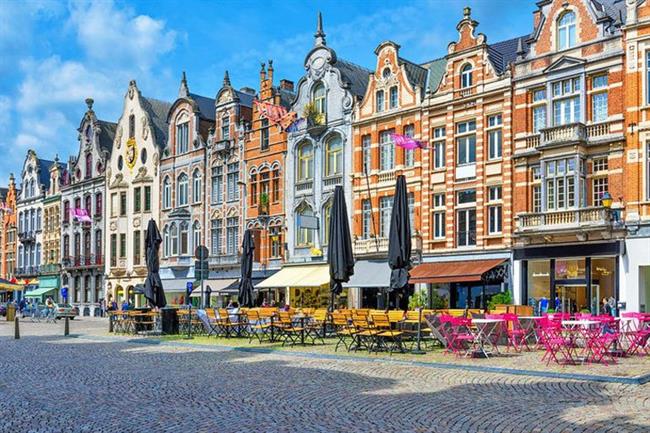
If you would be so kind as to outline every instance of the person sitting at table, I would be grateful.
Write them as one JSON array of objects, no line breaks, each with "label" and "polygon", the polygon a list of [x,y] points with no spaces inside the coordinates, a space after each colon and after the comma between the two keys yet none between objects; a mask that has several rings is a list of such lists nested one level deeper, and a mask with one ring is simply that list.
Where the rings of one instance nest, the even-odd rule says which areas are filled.
[{"label": "person sitting at table", "polygon": [[226,308],[230,310],[230,309],[234,308],[234,305],[232,304],[236,304],[231,300],[233,299],[229,300],[228,304],[227,304]]},{"label": "person sitting at table", "polygon": [[612,315],[612,310],[611,306],[606,297],[605,296],[602,300],[602,313],[606,315]]},{"label": "person sitting at table", "polygon": [[262,307],[269,307],[269,304],[267,299],[265,297],[262,303]]}]

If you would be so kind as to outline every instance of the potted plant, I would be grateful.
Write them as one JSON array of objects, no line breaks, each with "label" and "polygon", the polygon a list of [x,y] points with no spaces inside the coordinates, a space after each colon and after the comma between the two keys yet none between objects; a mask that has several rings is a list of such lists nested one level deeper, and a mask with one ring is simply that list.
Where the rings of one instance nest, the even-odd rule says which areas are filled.
[{"label": "potted plant", "polygon": [[325,127],[325,115],[318,110],[314,102],[309,102],[304,106],[303,111],[303,116],[307,122],[307,129],[310,134],[314,135],[318,135]]},{"label": "potted plant", "polygon": [[260,207],[259,213],[262,215],[268,215],[269,209],[269,197],[267,193],[263,192],[260,195],[259,201]]},{"label": "potted plant", "polygon": [[512,303],[511,293],[508,291],[504,292],[498,293],[492,297],[488,303],[488,310],[491,311],[495,309],[496,305],[500,305],[503,304],[508,305]]}]

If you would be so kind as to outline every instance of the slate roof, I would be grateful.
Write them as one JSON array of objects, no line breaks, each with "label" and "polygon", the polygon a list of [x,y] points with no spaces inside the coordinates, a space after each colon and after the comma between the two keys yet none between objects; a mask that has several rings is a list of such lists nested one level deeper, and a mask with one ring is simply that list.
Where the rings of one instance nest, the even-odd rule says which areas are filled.
[{"label": "slate roof", "polygon": [[425,89],[426,85],[428,72],[427,68],[409,61],[403,58],[399,58],[398,60],[401,65],[402,63],[405,67],[406,74],[410,84],[414,87],[419,87]]},{"label": "slate roof", "polygon": [[351,93],[361,99],[365,95],[368,83],[369,76],[371,71],[363,67],[342,59],[337,59],[333,66],[337,68],[340,72],[344,82],[349,84]]},{"label": "slate roof", "polygon": [[522,35],[522,36],[488,45],[488,57],[498,74],[502,74],[506,70],[508,65],[516,60],[519,40],[521,39],[523,49],[526,54],[528,51],[528,46],[525,41],[528,39],[529,35]]},{"label": "slate roof", "polygon": [[215,99],[206,97],[193,93],[189,93],[189,97],[194,101],[195,101],[199,109],[200,115],[202,117],[209,120],[215,120]]},{"label": "slate roof", "polygon": [[117,125],[116,123],[100,120],[96,121],[100,124],[101,132],[99,138],[99,146],[102,151],[107,151],[109,155],[111,154]]},{"label": "slate roof", "polygon": [[[625,0],[591,0],[592,3],[597,11],[612,19],[614,21],[618,21],[622,17],[624,23],[626,16],[626,4]],[[638,3],[642,3],[639,0]]]},{"label": "slate roof", "polygon": [[233,89],[235,93],[239,99],[241,105],[248,107],[252,107],[255,96],[251,94],[237,90]]},{"label": "slate roof", "polygon": [[278,87],[276,89],[280,96],[280,105],[290,110],[291,109],[292,101],[294,101],[296,96],[295,92],[290,91],[290,90]]},{"label": "slate roof", "polygon": [[172,105],[171,103],[155,99],[154,98],[142,97],[143,108],[147,111],[152,121],[155,134],[156,143],[160,148],[164,148],[167,142],[168,126],[166,121],[168,113]]},{"label": "slate roof", "polygon": [[37,158],[39,171],[39,184],[44,185],[46,189],[49,189],[50,183],[50,174],[49,170],[53,163],[53,161]]},{"label": "slate roof", "polygon": [[436,59],[425,63],[420,66],[428,70],[426,85],[426,92],[432,93],[436,91],[446,71],[447,60],[443,56],[443,58]]},{"label": "slate roof", "polygon": [[4,202],[6,199],[9,189],[5,187],[0,187],[0,200]]}]

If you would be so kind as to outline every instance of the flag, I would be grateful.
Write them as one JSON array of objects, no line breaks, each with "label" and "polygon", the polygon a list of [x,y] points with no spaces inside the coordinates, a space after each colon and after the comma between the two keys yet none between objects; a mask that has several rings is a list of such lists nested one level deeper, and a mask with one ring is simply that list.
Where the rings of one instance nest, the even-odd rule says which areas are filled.
[{"label": "flag", "polygon": [[403,148],[407,150],[411,150],[419,148],[424,149],[428,148],[423,143],[408,136],[399,134],[391,134],[391,137],[396,145]]},{"label": "flag", "polygon": [[287,132],[295,132],[297,131],[304,126],[306,122],[306,118],[298,118],[292,122],[286,129]]},{"label": "flag", "polygon": [[296,119],[297,115],[295,112],[290,112],[284,107],[266,102],[262,102],[257,100],[253,100],[260,114],[260,117],[268,119],[272,123],[280,126],[283,130],[287,130],[292,125]]},{"label": "flag", "polygon": [[92,220],[89,215],[86,209],[75,208],[70,210],[72,220],[74,221],[81,222],[92,222]]}]

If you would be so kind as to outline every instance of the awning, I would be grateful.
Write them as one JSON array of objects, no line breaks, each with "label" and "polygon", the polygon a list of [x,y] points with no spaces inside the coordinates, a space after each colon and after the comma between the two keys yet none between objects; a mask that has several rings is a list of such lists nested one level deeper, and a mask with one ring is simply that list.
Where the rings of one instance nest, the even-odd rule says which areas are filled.
[{"label": "awning", "polygon": [[[214,280],[204,280],[204,292],[209,285],[212,291],[212,295],[216,295],[222,290],[231,285],[232,283],[237,281],[237,279],[218,279]],[[191,297],[201,297],[201,293],[200,282],[194,282],[194,288]]]},{"label": "awning", "polygon": [[507,259],[491,259],[487,260],[476,260],[460,261],[440,262],[424,263],[417,266],[410,271],[410,283],[441,283],[464,282],[477,282],[482,280],[482,275],[486,272],[502,264]]},{"label": "awning", "polygon": [[24,290],[24,286],[16,283],[13,283],[5,279],[0,279],[0,290],[9,291],[20,291]]},{"label": "awning", "polygon": [[50,277],[46,276],[44,276],[40,278],[39,288],[46,288],[57,289],[59,286],[59,277],[57,276]]},{"label": "awning", "polygon": [[352,275],[349,282],[343,283],[343,287],[352,288],[380,288],[389,286],[390,278],[390,268],[386,260],[380,261],[359,260],[355,264],[354,271],[354,275]]},{"label": "awning", "polygon": [[24,296],[27,297],[40,297],[48,293],[52,292],[56,290],[56,288],[46,287],[44,288],[40,288],[26,292]]},{"label": "awning", "polygon": [[174,293],[186,293],[187,282],[193,281],[190,279],[169,279],[167,280],[162,280],[163,290],[166,294],[167,292]]},{"label": "awning", "polygon": [[257,288],[296,287],[319,287],[329,283],[329,265],[323,265],[286,266],[272,276],[264,280],[255,286]]},{"label": "awning", "polygon": [[[235,280],[229,285],[218,292],[219,295],[238,295],[239,291],[239,285],[240,279]],[[255,286],[265,280],[262,278],[252,278],[252,282],[254,287],[254,291],[258,291]]]},{"label": "awning", "polygon": [[31,285],[38,286],[39,284],[39,280],[35,278],[33,279],[19,279],[17,280],[17,284],[26,285]]}]

